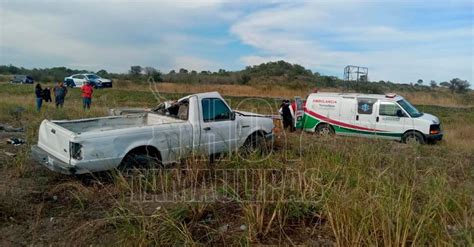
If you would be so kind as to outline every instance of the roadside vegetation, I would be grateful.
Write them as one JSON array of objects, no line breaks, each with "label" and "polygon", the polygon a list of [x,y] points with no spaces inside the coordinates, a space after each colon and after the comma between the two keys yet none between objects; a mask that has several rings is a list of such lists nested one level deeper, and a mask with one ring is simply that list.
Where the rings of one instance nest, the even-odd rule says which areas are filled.
[{"label": "roadside vegetation", "polygon": [[[335,76],[322,75],[318,72],[314,72],[298,64],[292,64],[285,61],[275,61],[247,67],[241,70],[229,71],[222,69],[215,71],[196,71],[183,68],[164,72],[152,67],[144,67],[137,65],[131,66],[128,73],[110,73],[103,69],[95,72],[100,76],[117,81],[127,81],[139,85],[147,81],[152,81],[156,83],[169,82],[177,84],[206,86],[225,85],[235,85],[270,88],[276,87],[288,90],[311,90],[315,88],[329,88],[346,91],[353,91],[367,93],[408,92],[421,92],[434,93],[441,91],[463,94],[469,92],[470,83],[457,77],[448,81],[438,82],[431,80],[426,82],[421,79],[413,78],[413,81],[402,84],[389,81],[370,81],[370,77],[365,81],[345,81]],[[91,71],[79,70],[62,67],[39,69],[30,69],[8,65],[0,65],[0,79],[7,80],[14,74],[24,74],[32,76],[38,82],[64,81],[64,77],[79,73],[95,73]]]},{"label": "roadside vegetation", "polygon": [[[446,139],[435,145],[407,145],[392,141],[344,137],[324,138],[305,133],[287,133],[280,131],[271,156],[258,162],[251,162],[263,158],[256,153],[247,158],[234,154],[222,157],[211,163],[199,157],[183,161],[167,170],[135,171],[128,173],[116,172],[73,177],[54,173],[29,160],[29,146],[36,142],[38,126],[43,119],[72,119],[106,115],[109,107],[154,107],[161,100],[178,98],[192,92],[218,90],[237,109],[276,114],[280,100],[275,97],[306,96],[310,87],[289,91],[286,87],[269,88],[246,85],[193,86],[167,83],[157,85],[139,84],[122,80],[113,89],[95,90],[91,111],[83,112],[79,89],[70,89],[63,109],[55,109],[52,104],[45,103],[41,113],[35,112],[33,85],[20,85],[0,84],[0,123],[25,128],[25,133],[0,132],[2,140],[16,134],[27,141],[26,145],[14,147],[4,142],[0,143],[1,176],[0,181],[0,245],[61,244],[73,243],[80,245],[100,244],[143,245],[163,245],[182,244],[193,245],[306,244],[310,245],[325,244],[343,246],[366,245],[447,245],[474,246],[474,111],[471,92],[465,96],[439,90],[419,93],[400,93],[416,103],[419,109],[440,116]],[[234,176],[224,178],[220,171],[245,170],[252,174],[238,173]],[[165,200],[171,191],[178,193],[182,200]],[[14,158],[3,153],[14,153]]]}]

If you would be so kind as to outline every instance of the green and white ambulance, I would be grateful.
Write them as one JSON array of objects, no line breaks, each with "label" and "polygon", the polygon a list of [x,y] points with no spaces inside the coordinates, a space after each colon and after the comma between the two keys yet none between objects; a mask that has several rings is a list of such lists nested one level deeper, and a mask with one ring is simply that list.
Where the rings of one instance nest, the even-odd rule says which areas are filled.
[{"label": "green and white ambulance", "polygon": [[382,95],[368,94],[344,93],[329,93],[317,92],[309,95],[305,104],[304,115],[302,119],[302,127],[305,131],[314,132],[324,135],[331,134],[350,135],[393,139],[405,142],[414,142],[421,143],[438,141],[442,139],[443,135],[438,117],[418,111],[413,105],[401,96],[393,94]]}]

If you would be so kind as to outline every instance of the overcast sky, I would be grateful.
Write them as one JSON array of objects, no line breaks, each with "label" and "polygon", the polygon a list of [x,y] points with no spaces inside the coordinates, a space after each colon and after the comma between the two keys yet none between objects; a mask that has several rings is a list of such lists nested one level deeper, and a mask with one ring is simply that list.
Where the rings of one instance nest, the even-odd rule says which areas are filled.
[{"label": "overcast sky", "polygon": [[344,0],[286,1],[147,1],[54,1],[0,0],[0,64],[11,64],[28,68],[62,66],[95,71],[102,69],[112,72],[126,72],[131,65],[153,66],[164,72],[174,69],[185,68],[192,70],[240,70],[246,66],[282,59],[324,74],[342,77],[344,67],[349,64],[369,67],[369,79],[374,80],[388,80],[396,82],[413,82],[419,79],[442,81],[457,77],[473,82],[473,51],[474,47],[473,4],[470,0],[442,1],[393,0],[367,1]]}]

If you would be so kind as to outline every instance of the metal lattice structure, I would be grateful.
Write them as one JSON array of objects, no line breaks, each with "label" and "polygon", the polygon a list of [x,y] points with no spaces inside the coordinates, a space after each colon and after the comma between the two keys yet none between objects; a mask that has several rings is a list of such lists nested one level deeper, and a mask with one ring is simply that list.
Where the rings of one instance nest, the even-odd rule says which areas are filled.
[{"label": "metal lattice structure", "polygon": [[357,66],[351,65],[349,65],[344,68],[344,80],[349,81],[368,81],[368,68],[366,67]]}]

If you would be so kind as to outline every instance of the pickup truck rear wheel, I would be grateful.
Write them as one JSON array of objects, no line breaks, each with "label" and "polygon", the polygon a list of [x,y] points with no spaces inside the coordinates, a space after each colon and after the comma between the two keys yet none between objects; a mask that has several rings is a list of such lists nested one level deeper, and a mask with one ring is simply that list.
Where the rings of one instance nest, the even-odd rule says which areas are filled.
[{"label": "pickup truck rear wheel", "polygon": [[151,168],[158,167],[161,165],[161,161],[159,157],[150,153],[131,152],[125,156],[120,165],[121,170],[122,169],[143,168]]}]

